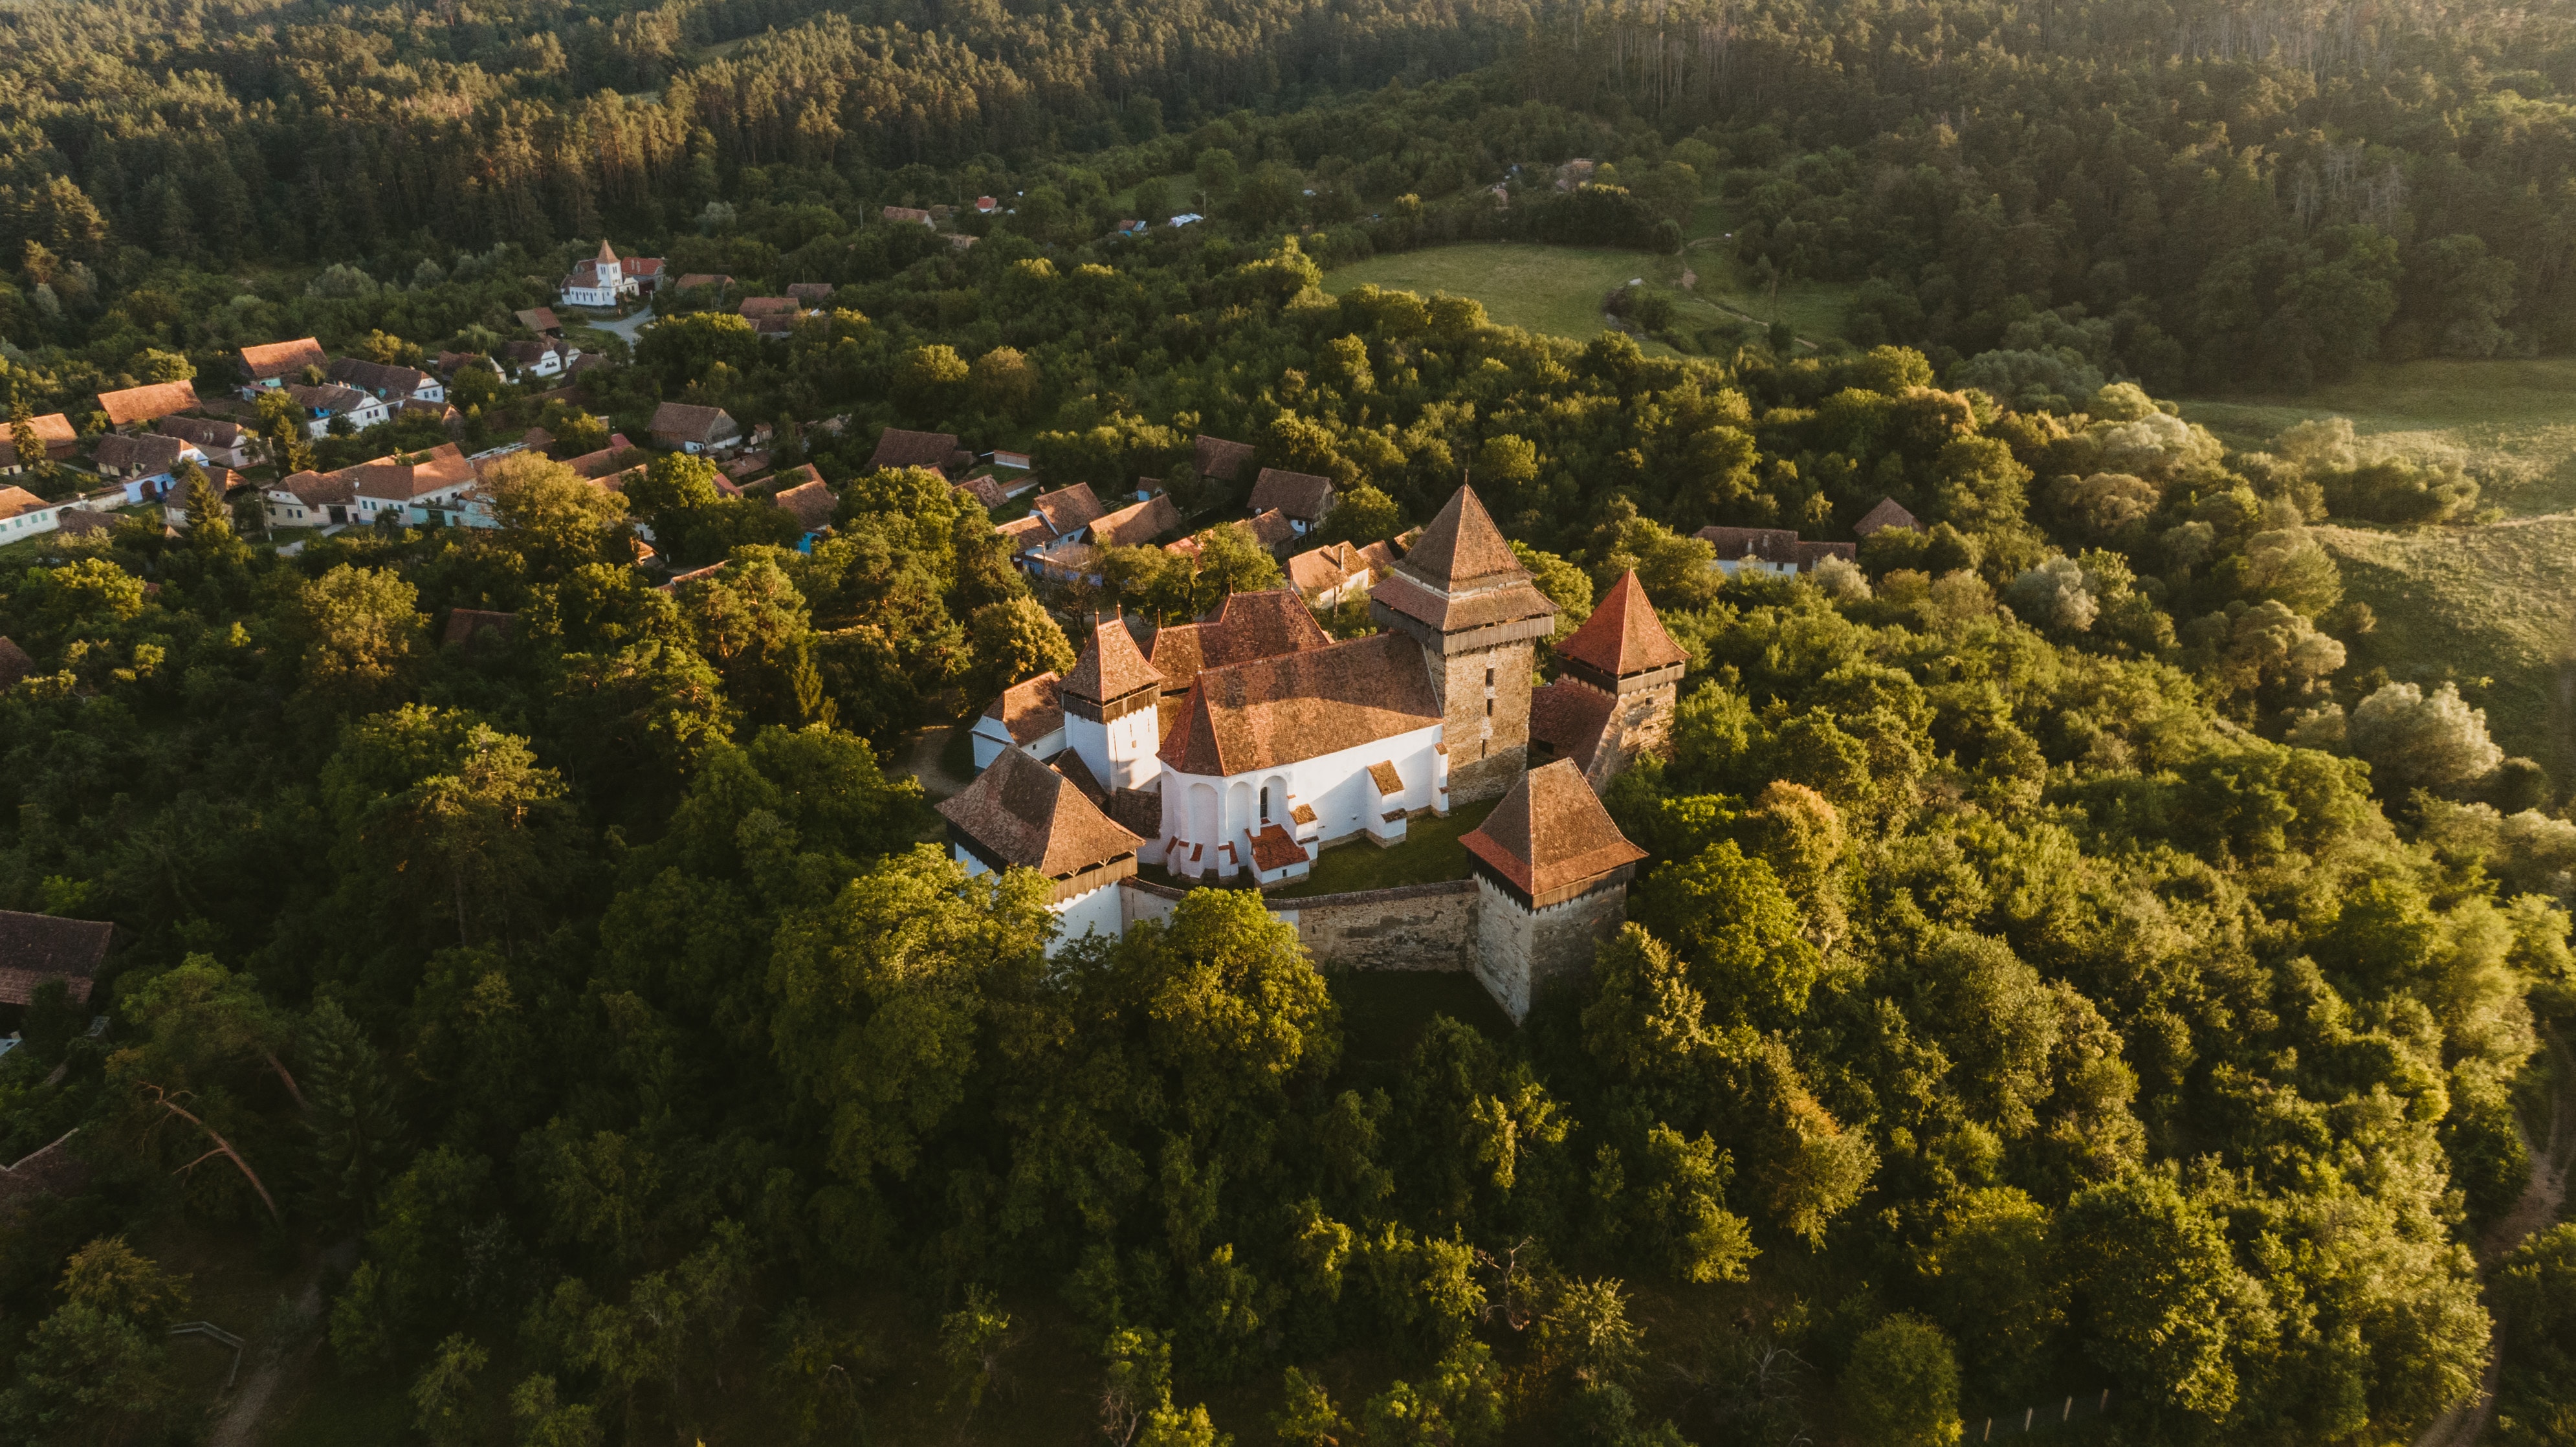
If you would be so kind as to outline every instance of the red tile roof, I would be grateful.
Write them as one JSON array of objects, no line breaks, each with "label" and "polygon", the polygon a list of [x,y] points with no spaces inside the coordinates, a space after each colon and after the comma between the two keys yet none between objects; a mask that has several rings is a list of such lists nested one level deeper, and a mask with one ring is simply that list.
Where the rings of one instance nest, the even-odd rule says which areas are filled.
[{"label": "red tile roof", "polygon": [[1138,649],[1132,633],[1122,618],[1099,619],[1085,640],[1074,669],[1065,676],[1062,687],[1065,694],[1099,704],[1122,698],[1143,688],[1160,686],[1166,681]]},{"label": "red tile roof", "polygon": [[1134,853],[1145,842],[1102,813],[1066,777],[1015,748],[1005,750],[963,791],[935,807],[990,862],[1026,866],[1057,879]]},{"label": "red tile roof", "polygon": [[1329,503],[1334,486],[1330,478],[1266,467],[1260,473],[1250,495],[1249,508],[1254,514],[1259,514],[1275,508],[1298,520],[1312,523],[1320,519]]},{"label": "red tile roof", "polygon": [[[32,417],[30,421],[43,452],[48,456],[67,456],[77,447],[77,433],[65,414],[55,413]],[[0,466],[15,466],[17,461],[13,434],[5,423],[0,423]]]},{"label": "red tile roof", "polygon": [[1007,688],[982,715],[1004,724],[1015,743],[1026,745],[1054,732],[1062,726],[1063,718],[1060,695],[1061,675],[1051,671]]},{"label": "red tile roof", "polygon": [[1264,825],[1252,840],[1252,861],[1257,871],[1266,872],[1288,868],[1308,861],[1307,850],[1276,822]]},{"label": "red tile roof", "polygon": [[240,348],[240,363],[248,381],[266,381],[280,379],[296,373],[306,366],[327,367],[330,358],[315,338],[308,337],[295,340]]},{"label": "red tile roof", "polygon": [[1205,776],[1226,776],[1325,755],[1439,724],[1440,716],[1419,646],[1399,634],[1378,635],[1200,672],[1160,753],[1164,763],[1181,772]]},{"label": "red tile roof", "polygon": [[1510,788],[1481,825],[1460,840],[1475,858],[1503,879],[1527,903],[1540,907],[1577,895],[1610,874],[1645,857],[1645,852],[1624,838],[1578,767],[1572,761],[1560,759],[1528,772]]},{"label": "red tile roof", "polygon": [[1623,574],[1585,622],[1555,648],[1557,656],[1582,662],[1614,679],[1687,662],[1687,655],[1670,638],[1633,569]]},{"label": "red tile roof", "polygon": [[1162,628],[1153,640],[1149,658],[1170,691],[1186,691],[1202,670],[1326,647],[1331,641],[1293,591],[1280,589],[1228,595],[1211,620]]},{"label": "red tile roof", "polygon": [[0,910],[0,1003],[23,1005],[31,1003],[36,988],[49,979],[63,979],[74,1002],[86,1002],[109,949],[115,928],[111,924]]},{"label": "red tile roof", "polygon": [[113,425],[121,426],[140,421],[147,421],[197,407],[200,403],[189,380],[154,384],[99,394],[101,407]]},{"label": "red tile roof", "polygon": [[1916,517],[1892,498],[1884,498],[1854,525],[1853,531],[1858,537],[1867,538],[1886,528],[1919,529],[1920,525]]}]

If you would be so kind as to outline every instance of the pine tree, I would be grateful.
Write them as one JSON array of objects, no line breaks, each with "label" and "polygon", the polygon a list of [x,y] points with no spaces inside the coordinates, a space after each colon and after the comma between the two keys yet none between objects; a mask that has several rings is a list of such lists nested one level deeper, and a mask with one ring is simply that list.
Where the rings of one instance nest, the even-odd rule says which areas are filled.
[{"label": "pine tree", "polygon": [[400,1162],[401,1125],[383,1062],[358,1025],[333,1001],[326,998],[313,1009],[301,1040],[310,1109],[306,1119],[314,1137],[312,1184],[318,1201],[329,1212],[353,1219],[375,1195],[377,1185]]}]

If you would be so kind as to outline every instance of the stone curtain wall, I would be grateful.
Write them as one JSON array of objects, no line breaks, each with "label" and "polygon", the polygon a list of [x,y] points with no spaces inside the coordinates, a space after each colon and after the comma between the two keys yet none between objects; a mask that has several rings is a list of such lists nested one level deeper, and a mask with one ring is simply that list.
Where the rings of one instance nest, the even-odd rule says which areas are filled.
[{"label": "stone curtain wall", "polygon": [[[1338,969],[1461,972],[1471,971],[1477,947],[1478,886],[1470,879],[1287,900],[1271,905],[1273,916],[1292,924],[1319,966]],[[1167,917],[1186,891],[1131,878],[1120,882],[1125,922]]]}]

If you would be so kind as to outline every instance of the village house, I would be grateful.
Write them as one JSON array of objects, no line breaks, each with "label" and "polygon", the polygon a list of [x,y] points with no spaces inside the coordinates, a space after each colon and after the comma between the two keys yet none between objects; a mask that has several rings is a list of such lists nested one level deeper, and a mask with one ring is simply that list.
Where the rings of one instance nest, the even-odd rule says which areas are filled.
[{"label": "village house", "polygon": [[734,278],[729,274],[690,273],[679,276],[672,286],[675,291],[684,292],[703,287],[712,288],[720,292],[734,284]]},{"label": "village house", "polygon": [[551,308],[538,307],[513,312],[514,320],[522,327],[541,336],[559,337],[563,324]]},{"label": "village house", "polygon": [[1389,545],[1381,541],[1363,548],[1347,542],[1329,544],[1291,557],[1285,567],[1291,586],[1314,608],[1328,610],[1350,598],[1366,596],[1376,581],[1394,566],[1395,558]]},{"label": "village house", "polygon": [[343,357],[331,363],[325,372],[326,380],[363,391],[398,408],[409,402],[445,404],[445,386],[433,375],[411,367]]},{"label": "village house", "polygon": [[743,441],[738,422],[720,408],[665,401],[658,405],[648,428],[658,446],[691,454],[721,454],[738,448]]},{"label": "village house", "polygon": [[917,224],[926,228],[935,229],[935,220],[927,209],[896,206],[885,206],[881,212],[881,218],[885,221],[898,224]]},{"label": "village house", "polygon": [[988,474],[977,476],[952,484],[952,490],[970,499],[978,506],[990,511],[1004,506],[1008,498],[1000,482],[994,477]]},{"label": "village house", "polygon": [[1335,501],[1335,487],[1329,478],[1265,467],[1258,476],[1249,501],[1249,511],[1256,516],[1275,509],[1283,514],[1295,537],[1303,537],[1323,521]]},{"label": "village house", "polygon": [[[226,502],[229,516],[229,504],[237,497],[252,490],[254,485],[243,474],[228,467],[209,464],[199,469],[217,496]],[[183,530],[188,526],[188,488],[172,487],[162,499],[165,524],[172,529]]]},{"label": "village house", "polygon": [[1888,528],[1920,530],[1920,523],[1912,513],[1890,498],[1883,498],[1853,526],[1854,535],[1864,540]]},{"label": "village house", "polygon": [[790,283],[785,289],[787,296],[799,306],[805,308],[818,308],[834,294],[836,288],[833,284],[822,282]]},{"label": "village house", "polygon": [[347,524],[355,501],[354,482],[343,474],[303,471],[265,485],[262,492],[267,527],[325,528]]},{"label": "village house", "polygon": [[60,981],[74,1005],[88,1003],[113,941],[115,927],[108,923],[0,910],[0,1004],[24,1006],[33,1002],[37,990],[47,983]]},{"label": "village house", "polygon": [[[30,423],[45,459],[59,462],[75,457],[78,449],[78,435],[65,414],[53,413],[31,417]],[[5,426],[0,426],[0,476],[15,475],[26,465],[17,456],[14,434]]]},{"label": "village house", "polygon": [[1061,753],[1065,746],[1060,673],[1050,671],[1006,689],[980,716],[969,730],[973,761],[978,772],[986,769],[1003,750],[1018,748],[1043,761]]},{"label": "village house", "polygon": [[344,470],[353,485],[354,522],[370,523],[387,514],[406,525],[441,523],[490,526],[490,519],[468,517],[467,495],[478,479],[478,471],[456,443],[445,443],[421,453],[383,457]]},{"label": "village house", "polygon": [[281,389],[305,415],[308,436],[317,440],[329,435],[334,422],[345,421],[350,431],[356,432],[389,420],[392,413],[384,401],[353,388],[336,384],[309,386],[290,383]]},{"label": "village house", "polygon": [[66,506],[57,515],[57,533],[64,537],[78,539],[101,537],[114,531],[120,515],[86,506]]},{"label": "village house", "polygon": [[58,528],[58,515],[63,509],[77,505],[76,498],[49,502],[23,488],[12,485],[0,485],[0,545],[53,532]]},{"label": "village house", "polygon": [[0,634],[0,693],[4,693],[35,671],[35,661],[24,649],[7,636]]},{"label": "village house", "polygon": [[265,392],[275,390],[291,381],[302,381],[305,367],[328,368],[330,358],[315,338],[308,338],[244,347],[239,350],[239,366],[244,378],[238,394],[246,401],[255,401]]},{"label": "village house", "polygon": [[113,427],[122,428],[152,421],[177,413],[194,410],[200,405],[191,382],[183,380],[99,393],[100,406]]},{"label": "village house", "polygon": [[803,532],[798,544],[799,551],[809,551],[817,540],[831,531],[837,500],[812,464],[807,464],[780,476],[778,489],[770,497],[774,506],[796,518]]},{"label": "village house", "polygon": [[1278,508],[1258,513],[1242,524],[1255,544],[1275,557],[1283,557],[1299,536],[1292,521]]},{"label": "village house", "polygon": [[1745,569],[1780,576],[1791,576],[1810,571],[1826,557],[1839,557],[1849,562],[1857,557],[1855,543],[1801,541],[1794,530],[1713,526],[1700,529],[1694,536],[1709,542],[1715,551],[1715,566],[1728,577]]},{"label": "village house", "polygon": [[[1024,564],[1040,576],[1059,583],[1086,581],[1096,585],[1103,581],[1102,556],[1105,548],[1146,545],[1180,527],[1182,519],[1166,494],[1157,493],[1147,500],[1085,520],[1037,550],[1024,555]],[[1085,484],[1083,496],[1091,496]]]},{"label": "village house", "polygon": [[578,349],[560,341],[550,340],[517,340],[506,343],[502,350],[502,357],[513,371],[523,377],[551,377],[563,374],[569,365],[581,355]]},{"label": "village house", "polygon": [[1199,477],[1206,481],[1230,486],[1239,481],[1244,470],[1253,459],[1255,451],[1251,445],[1199,433],[1194,439],[1194,468]]},{"label": "village house", "polygon": [[880,434],[868,465],[870,470],[911,467],[928,468],[952,479],[960,477],[975,464],[973,455],[962,447],[956,435],[911,431],[889,427]]},{"label": "village house", "polygon": [[170,490],[177,467],[184,462],[205,463],[206,455],[195,446],[176,437],[157,434],[110,434],[99,437],[93,447],[92,464],[102,478],[123,484],[128,504],[155,500]]},{"label": "village house", "polygon": [[162,435],[178,439],[198,448],[208,462],[236,469],[251,466],[262,451],[257,435],[232,421],[180,416],[161,418],[155,426]]}]

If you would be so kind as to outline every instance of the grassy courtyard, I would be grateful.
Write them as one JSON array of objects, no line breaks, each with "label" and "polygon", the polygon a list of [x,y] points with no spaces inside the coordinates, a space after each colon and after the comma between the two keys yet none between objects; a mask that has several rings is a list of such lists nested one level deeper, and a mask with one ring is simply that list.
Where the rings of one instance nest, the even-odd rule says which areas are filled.
[{"label": "grassy courtyard", "polygon": [[1467,878],[1469,855],[1459,839],[1483,822],[1498,800],[1453,809],[1446,819],[1428,815],[1409,821],[1405,842],[1384,849],[1359,836],[1323,851],[1310,869],[1308,877],[1294,885],[1265,892],[1274,901]]}]

